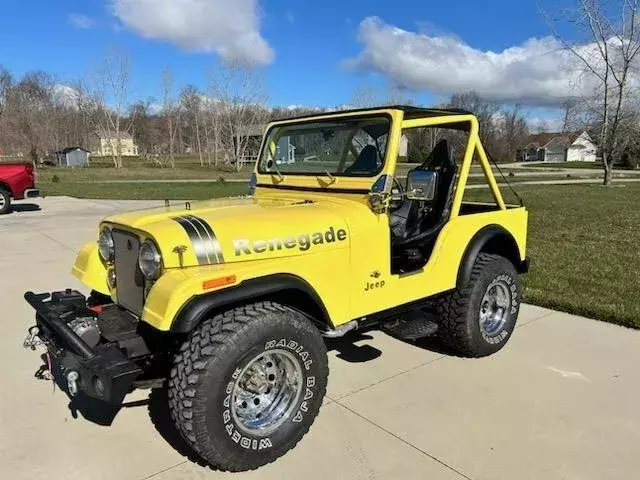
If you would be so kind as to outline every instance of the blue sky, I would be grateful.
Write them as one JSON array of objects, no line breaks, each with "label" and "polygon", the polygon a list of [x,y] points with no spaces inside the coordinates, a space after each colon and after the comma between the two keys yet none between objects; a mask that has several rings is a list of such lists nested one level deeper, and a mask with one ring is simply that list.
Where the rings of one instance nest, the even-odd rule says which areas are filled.
[{"label": "blue sky", "polygon": [[[271,104],[332,106],[348,103],[356,86],[369,85],[384,90],[387,85],[397,85],[421,103],[435,103],[453,90],[479,87],[481,93],[507,103],[524,103],[531,117],[554,118],[557,114],[554,108],[566,93],[563,75],[549,73],[560,60],[546,55],[556,47],[550,39],[541,43],[531,42],[549,35],[549,29],[541,15],[538,1],[489,0],[485,1],[428,2],[423,0],[398,0],[391,2],[352,0],[314,2],[287,0],[57,0],[8,2],[3,11],[3,27],[0,31],[0,63],[18,75],[30,70],[40,69],[56,74],[62,82],[71,82],[87,74],[108,47],[116,46],[130,52],[132,71],[132,95],[136,97],[160,97],[162,69],[171,66],[177,85],[191,83],[206,89],[207,71],[215,67],[221,55],[243,56],[265,70]],[[545,69],[537,65],[546,62]],[[520,50],[504,52],[515,47]]]}]

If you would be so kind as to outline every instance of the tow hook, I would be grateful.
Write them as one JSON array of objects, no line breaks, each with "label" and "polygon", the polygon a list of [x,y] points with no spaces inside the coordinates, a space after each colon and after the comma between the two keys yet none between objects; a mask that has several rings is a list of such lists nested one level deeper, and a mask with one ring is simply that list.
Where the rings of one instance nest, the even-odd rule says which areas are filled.
[{"label": "tow hook", "polygon": [[66,376],[67,383],[69,394],[72,396],[76,396],[78,392],[78,387],[77,382],[79,378],[79,372],[72,370],[67,373]]},{"label": "tow hook", "polygon": [[28,334],[23,343],[23,348],[28,348],[32,350],[37,349],[35,348],[43,343],[38,336],[40,332],[38,326],[33,326],[28,330]]}]

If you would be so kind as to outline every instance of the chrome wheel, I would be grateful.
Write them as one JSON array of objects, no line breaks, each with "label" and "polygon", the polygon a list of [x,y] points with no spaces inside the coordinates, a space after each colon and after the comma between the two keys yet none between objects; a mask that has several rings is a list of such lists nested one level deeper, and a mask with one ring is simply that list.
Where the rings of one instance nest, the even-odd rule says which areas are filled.
[{"label": "chrome wheel", "polygon": [[479,322],[482,333],[490,337],[500,334],[507,320],[511,306],[511,295],[509,285],[503,280],[494,280],[487,288],[482,300],[479,315]]},{"label": "chrome wheel", "polygon": [[237,426],[246,433],[261,436],[268,435],[274,431],[291,416],[301,394],[303,373],[300,360],[286,350],[274,349],[254,357],[241,372],[235,385],[232,395],[231,412]]}]

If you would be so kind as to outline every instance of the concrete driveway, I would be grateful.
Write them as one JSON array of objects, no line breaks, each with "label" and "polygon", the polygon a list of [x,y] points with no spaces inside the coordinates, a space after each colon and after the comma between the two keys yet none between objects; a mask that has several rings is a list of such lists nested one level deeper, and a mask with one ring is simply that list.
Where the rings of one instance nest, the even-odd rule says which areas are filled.
[{"label": "concrete driveway", "polygon": [[32,312],[22,299],[25,290],[43,291],[80,286],[68,273],[77,248],[96,235],[97,220],[115,211],[161,203],[141,202],[91,201],[54,197],[38,201],[42,208],[18,202],[17,211],[0,219],[0,302],[3,319],[0,346],[3,392],[0,402],[0,470],[6,479],[180,479],[257,478],[354,479],[636,479],[640,468],[640,408],[640,332],[526,305],[522,309],[519,327],[505,350],[488,359],[470,360],[442,355],[434,345],[409,345],[379,333],[365,334],[353,344],[337,343],[330,354],[331,371],[327,399],[311,431],[295,449],[275,463],[254,472],[239,475],[223,474],[198,466],[176,451],[180,446],[167,427],[167,413],[157,401],[148,406],[146,392],[136,392],[109,427],[91,423],[69,409],[69,399],[48,382],[33,378],[40,363],[37,353],[21,349],[26,329],[32,322]]}]

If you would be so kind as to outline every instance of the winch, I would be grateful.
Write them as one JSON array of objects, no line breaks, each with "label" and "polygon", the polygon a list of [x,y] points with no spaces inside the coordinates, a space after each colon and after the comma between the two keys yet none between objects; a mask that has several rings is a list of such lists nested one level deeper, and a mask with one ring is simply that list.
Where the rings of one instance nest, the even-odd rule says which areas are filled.
[{"label": "winch", "polygon": [[91,347],[95,347],[100,341],[100,331],[97,317],[93,316],[88,316],[84,317],[79,317],[74,319],[68,323],[69,327],[83,340]]}]

